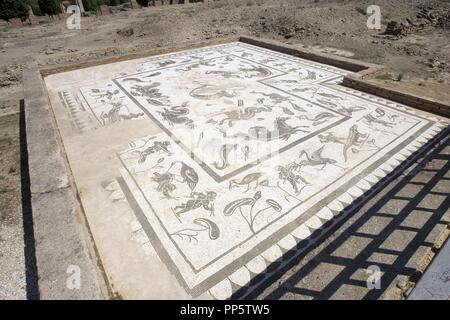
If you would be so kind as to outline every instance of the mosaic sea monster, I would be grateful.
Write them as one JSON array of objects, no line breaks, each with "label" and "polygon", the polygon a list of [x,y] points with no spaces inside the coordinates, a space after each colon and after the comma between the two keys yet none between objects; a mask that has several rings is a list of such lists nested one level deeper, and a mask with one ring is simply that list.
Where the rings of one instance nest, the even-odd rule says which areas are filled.
[{"label": "mosaic sea monster", "polygon": [[111,102],[112,108],[107,112],[102,111],[99,117],[103,125],[105,125],[108,123],[113,123],[118,122],[122,120],[128,120],[138,118],[144,115],[144,113],[138,113],[120,114],[119,112],[123,105],[121,102]]},{"label": "mosaic sea monster", "polygon": [[[263,67],[258,66],[254,66],[251,68],[239,68],[239,71],[234,71],[236,72],[230,71],[207,71],[204,73],[209,74],[216,74],[220,75],[225,78],[242,78],[242,73],[246,73],[245,78],[263,77],[267,77],[271,75],[272,73],[271,71]],[[248,73],[256,73],[252,75]]]},{"label": "mosaic sea monster", "polygon": [[236,95],[234,93],[230,93],[226,90],[218,86],[205,84],[190,91],[189,95],[194,98],[202,100],[207,100],[218,99],[224,97],[232,98]]},{"label": "mosaic sea monster", "polygon": [[238,145],[236,144],[226,144],[221,147],[220,152],[221,163],[217,162],[214,162],[213,164],[216,169],[221,170],[222,170],[229,166],[228,159],[230,152],[236,149]]},{"label": "mosaic sea monster", "polygon": [[230,180],[229,185],[229,190],[230,190],[235,187],[242,186],[247,186],[247,188],[244,192],[244,193],[248,191],[249,191],[251,183],[255,183],[254,189],[255,188],[259,185],[258,179],[259,180],[263,175],[263,173],[259,172],[255,172],[257,173],[252,173],[245,176],[240,180]]},{"label": "mosaic sea monster", "polygon": [[356,124],[349,129],[349,133],[347,138],[341,138],[335,137],[332,133],[328,132],[327,134],[320,134],[318,137],[322,143],[335,143],[344,145],[342,151],[345,162],[348,160],[348,150],[355,146],[360,147],[367,142],[372,145],[375,149],[376,147],[373,140],[367,141],[369,134],[363,134],[359,132]]},{"label": "mosaic sea monster", "polygon": [[199,192],[193,192],[190,199],[186,202],[173,208],[172,210],[177,218],[178,218],[183,214],[203,207],[203,209],[210,212],[210,216],[214,216],[214,201],[217,195],[214,191],[209,191],[205,193]]},{"label": "mosaic sea monster", "polygon": [[260,107],[248,107],[241,110],[232,110],[223,112],[223,114],[227,117],[219,121],[219,125],[223,125],[226,121],[231,128],[234,124],[234,122],[253,119],[258,113],[265,112],[270,112],[272,108]]},{"label": "mosaic sea monster", "polygon": [[299,132],[309,133],[309,131],[301,128],[305,128],[309,126],[291,126],[286,123],[289,118],[285,117],[278,117],[274,122],[274,130],[269,130],[265,127],[260,126],[252,127],[248,130],[248,134],[239,133],[230,137],[243,137],[247,140],[251,139],[263,141],[287,140],[293,135]]},{"label": "mosaic sea monster", "polygon": [[324,148],[324,146],[322,146],[322,147],[315,151],[309,156],[307,152],[303,150],[300,154],[299,159],[302,155],[306,155],[306,160],[303,160],[298,163],[301,166],[317,166],[321,165],[321,171],[325,168],[327,164],[333,165],[343,169],[345,169],[336,164],[338,162],[335,160],[330,158],[322,157],[322,152]]},{"label": "mosaic sea monster", "polygon": [[173,126],[175,124],[184,124],[188,127],[192,129],[194,127],[193,120],[185,116],[189,114],[189,110],[187,107],[187,103],[185,103],[180,106],[174,106],[169,109],[165,108],[162,109],[165,111],[158,111],[158,112],[162,117],[163,119],[169,123],[169,125]]},{"label": "mosaic sea monster", "polygon": [[140,152],[136,151],[139,154],[138,163],[144,163],[149,155],[156,153],[161,151],[169,155],[173,154],[168,149],[170,142],[168,141],[159,142],[161,141],[155,141],[152,146],[148,147],[144,150]]}]

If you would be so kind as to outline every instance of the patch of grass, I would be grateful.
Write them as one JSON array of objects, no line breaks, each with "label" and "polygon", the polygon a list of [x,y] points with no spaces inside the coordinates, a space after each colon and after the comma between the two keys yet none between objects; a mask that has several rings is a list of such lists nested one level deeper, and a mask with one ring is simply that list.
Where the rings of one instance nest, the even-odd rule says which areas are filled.
[{"label": "patch of grass", "polygon": [[15,174],[17,170],[16,169],[14,166],[10,166],[9,171],[8,169],[8,174]]},{"label": "patch of grass", "polygon": [[384,16],[383,15],[381,22],[382,25],[386,25],[393,19],[388,18],[390,17]]},{"label": "patch of grass", "polygon": [[2,194],[14,191],[14,189],[12,189],[3,187],[1,188],[0,189],[0,194]]},{"label": "patch of grass", "polygon": [[0,138],[0,145],[12,145],[13,143],[13,139],[11,137],[7,137],[5,138]]},{"label": "patch of grass", "polygon": [[227,5],[227,2],[223,0],[213,0],[215,1],[210,1],[208,4],[210,8],[216,9],[221,8]]},{"label": "patch of grass", "polygon": [[183,10],[182,13],[190,17],[193,17],[195,13],[195,8],[187,8]]},{"label": "patch of grass", "polygon": [[364,15],[367,15],[367,11],[368,5],[360,5],[356,7],[355,10],[360,13]]},{"label": "patch of grass", "polygon": [[377,75],[375,78],[379,80],[393,80],[393,78],[391,74],[389,73],[384,73],[386,74]]}]

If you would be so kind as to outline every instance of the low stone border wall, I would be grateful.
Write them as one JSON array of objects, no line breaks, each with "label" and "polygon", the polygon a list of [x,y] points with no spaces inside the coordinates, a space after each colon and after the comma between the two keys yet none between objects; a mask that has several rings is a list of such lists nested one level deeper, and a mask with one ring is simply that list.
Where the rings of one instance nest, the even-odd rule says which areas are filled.
[{"label": "low stone border wall", "polygon": [[[342,85],[361,91],[376,95],[380,97],[411,106],[412,107],[443,116],[450,117],[450,102],[439,101],[434,99],[421,97],[417,95],[396,90],[382,87],[363,79],[363,76],[356,74],[352,75],[349,75],[344,78]],[[368,70],[372,73],[378,72],[381,70]]]},{"label": "low stone border wall", "polygon": [[39,70],[31,68],[24,71],[23,77],[25,110],[25,116],[31,201],[37,270],[39,299],[102,299],[109,296],[107,286],[103,281],[103,277],[98,275],[102,272],[96,257],[94,244],[91,242],[84,216],[77,197],[72,186],[70,171],[66,166],[65,159],[57,128],[53,119],[53,113],[43,83]]},{"label": "low stone border wall", "polygon": [[299,48],[289,45],[273,40],[264,40],[257,38],[244,36],[239,38],[239,41],[272,50],[309,60],[333,66],[355,72],[357,72],[371,68],[377,68],[380,66],[373,64],[361,61],[322,53],[304,48]]}]

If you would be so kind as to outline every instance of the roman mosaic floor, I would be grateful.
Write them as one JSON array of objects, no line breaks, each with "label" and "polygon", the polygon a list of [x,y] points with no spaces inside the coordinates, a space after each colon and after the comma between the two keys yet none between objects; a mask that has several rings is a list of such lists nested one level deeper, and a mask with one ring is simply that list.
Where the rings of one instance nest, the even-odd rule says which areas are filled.
[{"label": "roman mosaic floor", "polygon": [[125,298],[227,298],[259,276],[263,280],[268,267],[283,260],[286,252],[300,250],[299,246],[308,242],[312,233],[337,216],[348,206],[448,125],[436,116],[338,85],[347,71],[242,43],[231,43],[187,51],[87,68],[48,76],[45,81],[70,167],[91,231],[107,274],[115,289]]}]

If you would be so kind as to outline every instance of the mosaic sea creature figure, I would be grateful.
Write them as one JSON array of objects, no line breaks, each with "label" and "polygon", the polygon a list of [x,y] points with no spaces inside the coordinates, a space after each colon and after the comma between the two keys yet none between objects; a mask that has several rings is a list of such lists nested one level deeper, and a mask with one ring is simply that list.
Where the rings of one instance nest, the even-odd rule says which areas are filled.
[{"label": "mosaic sea creature figure", "polygon": [[381,118],[382,117],[387,116],[390,122],[395,123],[396,121],[395,119],[399,117],[399,115],[397,114],[388,113],[386,112],[382,109],[378,107],[378,108],[375,109],[375,113],[377,114],[377,118]]},{"label": "mosaic sea creature figure", "polygon": [[185,116],[189,113],[189,109],[187,107],[187,103],[185,103],[180,106],[174,106],[169,109],[167,108],[163,108],[164,111],[158,111],[158,113],[162,116],[164,120],[168,122],[171,127],[175,124],[184,124],[190,128],[192,129],[194,127],[193,120]]},{"label": "mosaic sea creature figure", "polygon": [[191,191],[193,191],[197,185],[199,181],[199,177],[195,170],[184,162],[182,161],[173,161],[171,165],[167,171],[170,171],[172,167],[178,164],[181,164],[180,172],[179,173],[182,179],[181,183],[187,183],[187,184]]},{"label": "mosaic sea creature figure", "polygon": [[312,117],[303,115],[301,116],[297,116],[298,119],[305,119],[312,122],[314,123],[311,125],[315,126],[321,124],[325,122],[329,119],[336,117],[337,116],[329,112],[322,112]]},{"label": "mosaic sea creature figure", "polygon": [[353,113],[356,112],[364,110],[366,110],[366,108],[362,106],[351,107],[347,107],[341,106],[340,107],[337,111],[347,116],[352,116]]},{"label": "mosaic sea creature figure", "polygon": [[302,93],[310,91],[312,92],[312,96],[313,98],[319,89],[315,87],[296,87],[291,90],[294,92],[300,92]]},{"label": "mosaic sea creature figure", "polygon": [[143,113],[136,113],[120,114],[120,110],[123,106],[124,105],[120,102],[111,102],[112,108],[107,112],[102,111],[99,117],[103,125],[105,125],[108,123],[113,123],[118,122],[122,120],[129,120],[133,119],[138,118],[144,115]]},{"label": "mosaic sea creature figure", "polygon": [[248,75],[244,76],[247,78],[260,77],[266,77],[272,75],[272,72],[268,69],[261,66],[253,66],[250,68],[239,68],[240,71],[246,73],[257,73],[253,75]]},{"label": "mosaic sea creature figure", "polygon": [[306,112],[306,110],[305,109],[301,107],[296,104],[292,103],[294,102],[289,101],[289,102],[294,110],[298,111],[299,112]]},{"label": "mosaic sea creature figure", "polygon": [[194,89],[189,93],[191,97],[202,100],[207,100],[218,99],[224,97],[226,97],[231,98],[235,96],[235,94],[229,92],[225,89],[219,86],[206,84]]},{"label": "mosaic sea creature figure", "polygon": [[109,100],[111,100],[113,96],[118,94],[121,92],[117,89],[113,91],[109,90],[91,89],[91,96],[97,99],[102,99],[106,97]]},{"label": "mosaic sea creature figure", "polygon": [[159,67],[164,67],[169,65],[177,63],[175,62],[177,61],[169,60],[163,60],[165,61],[158,62]]},{"label": "mosaic sea creature figure", "polygon": [[206,66],[211,67],[216,65],[211,62],[207,61],[200,61],[200,62],[186,66],[179,68],[175,69],[178,71],[182,71],[187,72],[192,70],[193,69],[197,69],[202,66]]},{"label": "mosaic sea creature figure", "polygon": [[247,186],[247,189],[243,193],[248,192],[252,183],[255,183],[254,190],[259,184],[259,180],[263,175],[263,173],[259,172],[255,172],[257,173],[252,173],[245,176],[240,180],[235,179],[230,181],[229,184],[229,190],[233,189],[235,187],[243,186]]},{"label": "mosaic sea creature figure", "polygon": [[226,144],[222,146],[220,150],[220,161],[222,162],[217,162],[217,161],[213,163],[214,167],[219,170],[222,170],[229,166],[228,159],[229,154],[234,150],[237,148],[237,144]]},{"label": "mosaic sea creature figure", "polygon": [[298,80],[284,79],[286,80],[280,80],[280,82],[285,83],[291,84],[295,84],[298,83]]},{"label": "mosaic sea creature figure", "polygon": [[294,163],[284,166],[280,166],[278,167],[279,173],[279,179],[283,181],[287,181],[291,186],[294,191],[296,195],[300,194],[301,190],[299,187],[300,182],[302,182],[306,185],[310,185],[311,184],[299,174],[296,172],[299,168],[299,164]]},{"label": "mosaic sea creature figure", "polygon": [[381,125],[387,128],[393,128],[395,125],[395,123],[388,122],[384,120],[377,118],[370,114],[364,116],[365,121],[370,125],[377,124]]},{"label": "mosaic sea creature figure", "polygon": [[154,77],[157,76],[161,75],[161,72],[157,72],[150,74],[143,77],[144,78]]},{"label": "mosaic sea creature figure", "polygon": [[229,79],[227,78],[240,77],[240,75],[236,72],[228,71],[212,70],[214,71],[206,71],[205,74],[211,74],[220,75],[224,78]]},{"label": "mosaic sea creature figure", "polygon": [[[335,137],[332,133],[328,132],[326,135],[320,134],[318,137],[322,143],[337,143],[343,145],[343,155],[345,162],[348,160],[348,151],[352,146],[361,147],[367,140],[369,135],[360,133],[357,128],[356,124],[349,129],[349,133],[347,138],[341,138]],[[373,141],[370,142],[373,143]]]},{"label": "mosaic sea creature figure", "polygon": [[303,160],[298,163],[301,166],[317,166],[322,165],[321,170],[324,169],[327,164],[334,165],[338,167],[343,169],[343,168],[337,165],[337,161],[333,159],[329,158],[322,157],[322,152],[324,148],[324,146],[322,146],[322,147],[315,151],[309,156],[307,152],[303,150],[298,157],[302,157],[302,155],[306,155],[306,160]]},{"label": "mosaic sea creature figure", "polygon": [[249,120],[255,117],[258,113],[271,111],[270,110],[269,108],[259,107],[248,107],[241,110],[235,110],[225,111],[223,114],[227,117],[219,121],[219,124],[222,125],[226,122],[228,122],[228,124],[231,128],[234,124],[234,122],[244,120],[244,121]]},{"label": "mosaic sea creature figure", "polygon": [[[275,105],[269,106],[265,105],[263,111],[265,111],[269,112],[273,110],[273,108],[280,108],[283,112],[284,113],[288,115],[293,116],[295,113],[290,110],[289,108],[279,105]],[[287,100],[292,106],[295,110],[303,112],[306,111],[299,107],[291,102],[290,100]],[[258,97],[257,102],[262,105],[263,104],[265,99],[263,98],[259,98]]]},{"label": "mosaic sea creature figure", "polygon": [[279,68],[286,66],[285,65],[287,64],[284,62],[280,63],[277,63],[272,66]]},{"label": "mosaic sea creature figure", "polygon": [[343,148],[343,152],[345,161],[347,161],[347,157],[348,151],[352,146],[360,146],[367,140],[368,136],[368,134],[363,134],[358,131],[356,125],[353,125],[350,129],[350,131],[346,141]]},{"label": "mosaic sea creature figure", "polygon": [[308,70],[307,71],[307,75],[301,80],[316,80],[317,76],[316,78],[316,73],[312,71]]},{"label": "mosaic sea creature figure", "polygon": [[131,113],[131,112],[127,114],[121,114],[120,117],[121,120],[129,120],[137,118],[144,116],[144,113]]},{"label": "mosaic sea creature figure", "polygon": [[176,191],[176,185],[173,183],[175,179],[174,175],[168,172],[161,174],[157,172],[154,172],[153,175],[152,180],[159,184],[158,185],[156,189],[157,191],[163,194],[164,198],[169,199],[176,199],[171,194],[175,189]]},{"label": "mosaic sea creature figure", "polygon": [[245,73],[244,77],[246,78],[265,77],[269,76],[273,73],[268,69],[260,66],[253,66],[249,68],[239,68],[239,71],[222,71],[220,70],[206,71],[205,74],[211,74],[220,75],[224,78],[242,78],[242,74]]},{"label": "mosaic sea creature figure", "polygon": [[290,97],[283,96],[277,93],[269,93],[254,91],[253,91],[250,93],[259,94],[269,98],[276,103],[280,103],[285,101],[289,101],[290,99]]},{"label": "mosaic sea creature figure", "polygon": [[289,118],[285,117],[280,117],[275,120],[274,125],[274,130],[269,130],[265,127],[253,127],[249,129],[249,134],[250,138],[256,139],[262,141],[271,141],[280,139],[281,140],[287,140],[293,135],[299,132],[309,133],[309,131],[301,128],[305,128],[309,126],[291,126],[286,123]]},{"label": "mosaic sea creature figure", "polygon": [[217,195],[214,191],[209,191],[205,193],[201,192],[193,192],[190,197],[192,197],[188,201],[184,203],[173,208],[172,210],[177,218],[180,218],[181,214],[182,214],[201,208],[205,210],[210,212],[210,216],[214,216],[214,201]]},{"label": "mosaic sea creature figure", "polygon": [[143,85],[137,85],[137,84],[131,87],[131,94],[134,96],[138,96],[147,97],[146,101],[150,104],[157,106],[163,106],[169,103],[169,98],[161,93],[159,89],[156,87],[159,87],[161,83],[157,82],[150,83],[152,84],[141,86]]},{"label": "mosaic sea creature figure", "polygon": [[156,153],[161,151],[169,155],[173,154],[168,149],[170,142],[168,141],[159,142],[161,141],[155,141],[152,146],[150,146],[142,151],[137,153],[139,154],[138,163],[144,163],[149,155],[152,154]]},{"label": "mosaic sea creature figure", "polygon": [[[363,106],[347,107],[341,105],[340,103],[336,101],[336,103],[327,100],[321,99],[317,99],[318,102],[322,104],[332,108],[338,112],[345,115],[346,116],[350,117],[355,112],[361,111],[367,109]],[[340,96],[339,99],[343,99]]]},{"label": "mosaic sea creature figure", "polygon": [[147,82],[139,78],[132,77],[130,78],[126,78],[121,81],[126,82],[140,82],[138,83]]},{"label": "mosaic sea creature figure", "polygon": [[340,96],[328,93],[322,92],[316,92],[316,94],[325,98],[333,100],[342,100],[344,99]]},{"label": "mosaic sea creature figure", "polygon": [[443,272],[439,278],[441,280],[445,283],[446,283],[450,282],[450,270],[445,270],[447,271]]},{"label": "mosaic sea creature figure", "polygon": [[112,107],[113,106],[108,112],[104,112],[102,111],[99,117],[101,120],[103,125],[106,125],[107,122],[112,123],[114,123],[120,121],[120,116],[119,112],[122,106],[122,104],[120,103],[111,103]]}]

